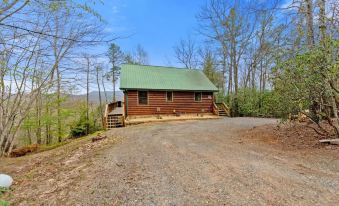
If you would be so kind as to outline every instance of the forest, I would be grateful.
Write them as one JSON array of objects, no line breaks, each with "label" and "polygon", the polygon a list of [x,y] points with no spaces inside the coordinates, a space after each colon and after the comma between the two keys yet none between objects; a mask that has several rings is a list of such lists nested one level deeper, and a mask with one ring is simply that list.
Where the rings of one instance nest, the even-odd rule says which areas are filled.
[{"label": "forest", "polygon": [[[178,63],[185,68],[202,70],[206,75],[220,90],[217,95],[217,101],[223,101],[231,108],[232,116],[271,117],[287,120],[296,115],[304,115],[312,122],[309,126],[322,136],[339,138],[339,65],[338,61],[339,41],[339,4],[336,0],[244,1],[207,0],[196,15],[196,26],[195,33],[203,41],[198,41],[190,35],[173,44],[173,51]],[[0,156],[8,154],[13,148],[30,144],[49,145],[60,144],[67,138],[83,136],[103,129],[103,113],[105,104],[116,99],[121,64],[150,64],[152,59],[142,45],[137,45],[133,51],[127,51],[116,43],[116,40],[130,37],[105,31],[105,21],[99,12],[93,9],[93,3],[103,3],[95,0],[82,3],[74,0],[66,1],[28,0],[3,0],[0,5]],[[95,90],[98,95],[97,101],[90,101],[89,96]],[[76,97],[79,93],[83,94],[80,99]]]}]

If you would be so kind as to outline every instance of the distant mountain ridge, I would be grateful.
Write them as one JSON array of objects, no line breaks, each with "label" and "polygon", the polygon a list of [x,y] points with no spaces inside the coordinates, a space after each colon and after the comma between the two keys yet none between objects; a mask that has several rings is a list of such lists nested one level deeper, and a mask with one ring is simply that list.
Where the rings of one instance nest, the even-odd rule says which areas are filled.
[{"label": "distant mountain ridge", "polygon": [[[99,92],[97,91],[93,91],[89,93],[89,102],[94,103],[99,103]],[[81,94],[79,95],[70,95],[70,98],[72,98],[76,100],[86,100],[86,94]],[[113,91],[106,91],[107,101],[108,102],[112,102],[113,100]],[[124,96],[122,91],[116,91],[116,100],[118,101],[122,101]],[[105,92],[101,92],[101,97],[103,102],[105,102]]]}]

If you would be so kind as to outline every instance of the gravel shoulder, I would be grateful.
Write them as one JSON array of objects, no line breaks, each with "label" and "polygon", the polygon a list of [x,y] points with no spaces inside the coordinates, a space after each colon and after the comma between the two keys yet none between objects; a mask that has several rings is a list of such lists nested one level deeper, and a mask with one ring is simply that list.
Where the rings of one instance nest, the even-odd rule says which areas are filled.
[{"label": "gravel shoulder", "polygon": [[[246,118],[226,118],[224,119],[172,122],[145,124],[110,130],[105,134],[110,137],[94,146],[86,146],[92,143],[87,143],[80,148],[73,148],[65,155],[60,157],[53,152],[43,155],[49,158],[41,159],[42,154],[32,155],[24,158],[34,161],[40,158],[40,163],[34,165],[34,172],[30,169],[24,169],[28,161],[20,161],[15,169],[7,165],[4,170],[8,172],[14,173],[14,177],[20,180],[14,187],[14,191],[6,196],[15,205],[195,205],[335,205],[339,202],[339,155],[338,150],[286,150],[246,137],[246,131],[256,126],[277,124],[275,119]],[[54,163],[51,167],[55,173],[49,174],[44,170],[47,160]],[[0,168],[5,164],[0,161]]]}]

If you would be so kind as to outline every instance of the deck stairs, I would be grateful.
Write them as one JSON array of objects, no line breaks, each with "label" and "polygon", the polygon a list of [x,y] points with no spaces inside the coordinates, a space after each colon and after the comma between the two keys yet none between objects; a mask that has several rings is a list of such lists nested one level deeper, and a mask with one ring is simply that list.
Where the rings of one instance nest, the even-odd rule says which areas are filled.
[{"label": "deck stairs", "polygon": [[124,127],[125,125],[124,105],[122,102],[121,102],[114,102],[106,105],[105,116],[105,125],[107,129],[110,129],[120,127]]},{"label": "deck stairs", "polygon": [[108,115],[107,120],[107,129],[115,128],[119,127],[123,127],[124,125],[124,116],[120,115]]},{"label": "deck stairs", "polygon": [[228,106],[224,103],[215,103],[216,107],[218,117],[219,116],[230,116],[230,110]]}]

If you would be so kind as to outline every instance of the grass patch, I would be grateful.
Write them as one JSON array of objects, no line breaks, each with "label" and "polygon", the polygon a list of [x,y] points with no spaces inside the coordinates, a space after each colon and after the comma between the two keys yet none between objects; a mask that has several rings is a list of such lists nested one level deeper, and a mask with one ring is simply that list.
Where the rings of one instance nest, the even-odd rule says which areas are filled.
[{"label": "grass patch", "polygon": [[40,145],[39,148],[38,152],[42,152],[54,149],[67,144],[71,142],[72,141],[64,141],[62,142],[56,143],[48,145]]},{"label": "grass patch", "polygon": [[[71,148],[82,143],[89,141],[92,137],[97,136],[99,133],[106,132],[103,130],[99,131],[97,131],[91,134],[77,138],[70,138],[64,139],[64,141],[51,144],[47,145],[43,144],[39,145],[37,144],[27,145],[12,151],[11,157],[16,157],[27,156],[33,154],[40,153],[55,149],[63,146],[70,145],[71,145],[70,148]],[[69,148],[69,147],[65,147],[66,149]]]},{"label": "grass patch", "polygon": [[0,198],[0,206],[9,206],[9,203],[7,201]]},{"label": "grass patch", "polygon": [[11,191],[7,188],[0,187],[0,206],[9,206],[9,205],[8,201],[7,201],[3,199],[2,200],[2,195],[5,193]]},{"label": "grass patch", "polygon": [[10,191],[10,189],[2,187],[0,187],[0,198],[2,195],[3,194]]}]

